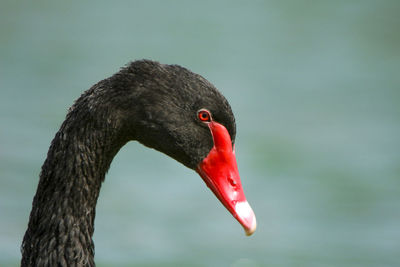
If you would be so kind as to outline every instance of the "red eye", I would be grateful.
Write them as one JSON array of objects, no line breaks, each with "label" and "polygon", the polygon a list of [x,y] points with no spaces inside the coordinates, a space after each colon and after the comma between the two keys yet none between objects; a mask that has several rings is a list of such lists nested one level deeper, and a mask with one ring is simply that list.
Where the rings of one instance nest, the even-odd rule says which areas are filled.
[{"label": "red eye", "polygon": [[198,111],[198,118],[201,120],[199,121],[208,122],[211,120],[211,116],[209,111],[204,109],[202,109]]}]

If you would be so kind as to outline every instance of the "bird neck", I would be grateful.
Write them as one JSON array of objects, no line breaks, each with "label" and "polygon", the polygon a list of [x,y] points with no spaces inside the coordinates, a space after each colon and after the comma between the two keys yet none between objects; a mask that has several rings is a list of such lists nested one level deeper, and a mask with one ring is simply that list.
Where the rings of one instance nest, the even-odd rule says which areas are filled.
[{"label": "bird neck", "polygon": [[[22,246],[23,256],[21,266],[94,266],[94,245],[92,239],[94,228],[95,208],[102,182],[114,156],[125,142],[120,141],[113,125],[100,125],[90,118],[84,118],[88,115],[77,116],[70,112],[51,144],[46,160],[42,167],[38,189],[33,201],[33,205],[28,226]],[[74,121],[70,117],[75,117]]]}]

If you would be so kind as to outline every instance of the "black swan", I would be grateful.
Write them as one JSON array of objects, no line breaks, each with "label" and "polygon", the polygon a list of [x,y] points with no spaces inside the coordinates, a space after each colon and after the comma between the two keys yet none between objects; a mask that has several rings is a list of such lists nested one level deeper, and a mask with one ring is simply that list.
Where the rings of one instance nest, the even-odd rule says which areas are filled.
[{"label": "black swan", "polygon": [[234,149],[234,144],[236,129],[234,117],[229,104],[213,85],[201,76],[177,65],[166,65],[147,60],[132,62],[112,76],[97,83],[79,97],[69,110],[64,121],[52,142],[40,174],[40,180],[33,202],[28,227],[21,247],[22,255],[21,266],[94,266],[94,245],[92,239],[94,229],[95,209],[101,185],[113,158],[122,146],[129,141],[134,140],[168,155],[197,172],[216,196],[244,228],[247,235],[251,235],[256,229],[256,221],[255,216],[244,195],[237,167]]}]

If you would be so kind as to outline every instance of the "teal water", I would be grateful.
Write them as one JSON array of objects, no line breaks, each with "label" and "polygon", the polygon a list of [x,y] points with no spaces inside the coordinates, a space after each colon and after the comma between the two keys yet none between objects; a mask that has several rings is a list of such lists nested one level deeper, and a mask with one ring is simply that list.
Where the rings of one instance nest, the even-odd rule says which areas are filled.
[{"label": "teal water", "polygon": [[65,116],[67,109],[82,92],[98,81],[114,73],[130,60],[145,58],[182,65],[204,76],[218,87],[230,101],[237,120],[236,152],[245,193],[257,216],[258,228],[254,236],[246,237],[240,226],[209,191],[197,174],[164,155],[133,142],[125,146],[114,160],[100,194],[95,227],[96,263],[100,266],[400,266],[400,15],[399,1],[120,1],[25,2],[8,0],[0,2],[0,266],[17,266],[20,259],[19,247],[25,230],[41,167],[51,140]]}]

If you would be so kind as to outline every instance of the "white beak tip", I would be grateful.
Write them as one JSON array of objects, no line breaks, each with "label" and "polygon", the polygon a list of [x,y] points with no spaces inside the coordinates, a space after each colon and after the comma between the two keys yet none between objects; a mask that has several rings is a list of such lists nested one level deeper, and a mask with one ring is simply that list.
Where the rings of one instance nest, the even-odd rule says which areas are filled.
[{"label": "white beak tip", "polygon": [[247,229],[246,228],[244,229],[245,231],[246,236],[250,236],[255,232],[257,225],[255,217],[254,218],[251,228]]},{"label": "white beak tip", "polygon": [[241,223],[244,228],[246,235],[248,236],[252,235],[255,231],[257,226],[255,214],[250,206],[247,201],[242,201],[244,202],[238,202],[235,207],[235,210],[238,217],[239,222]]}]

